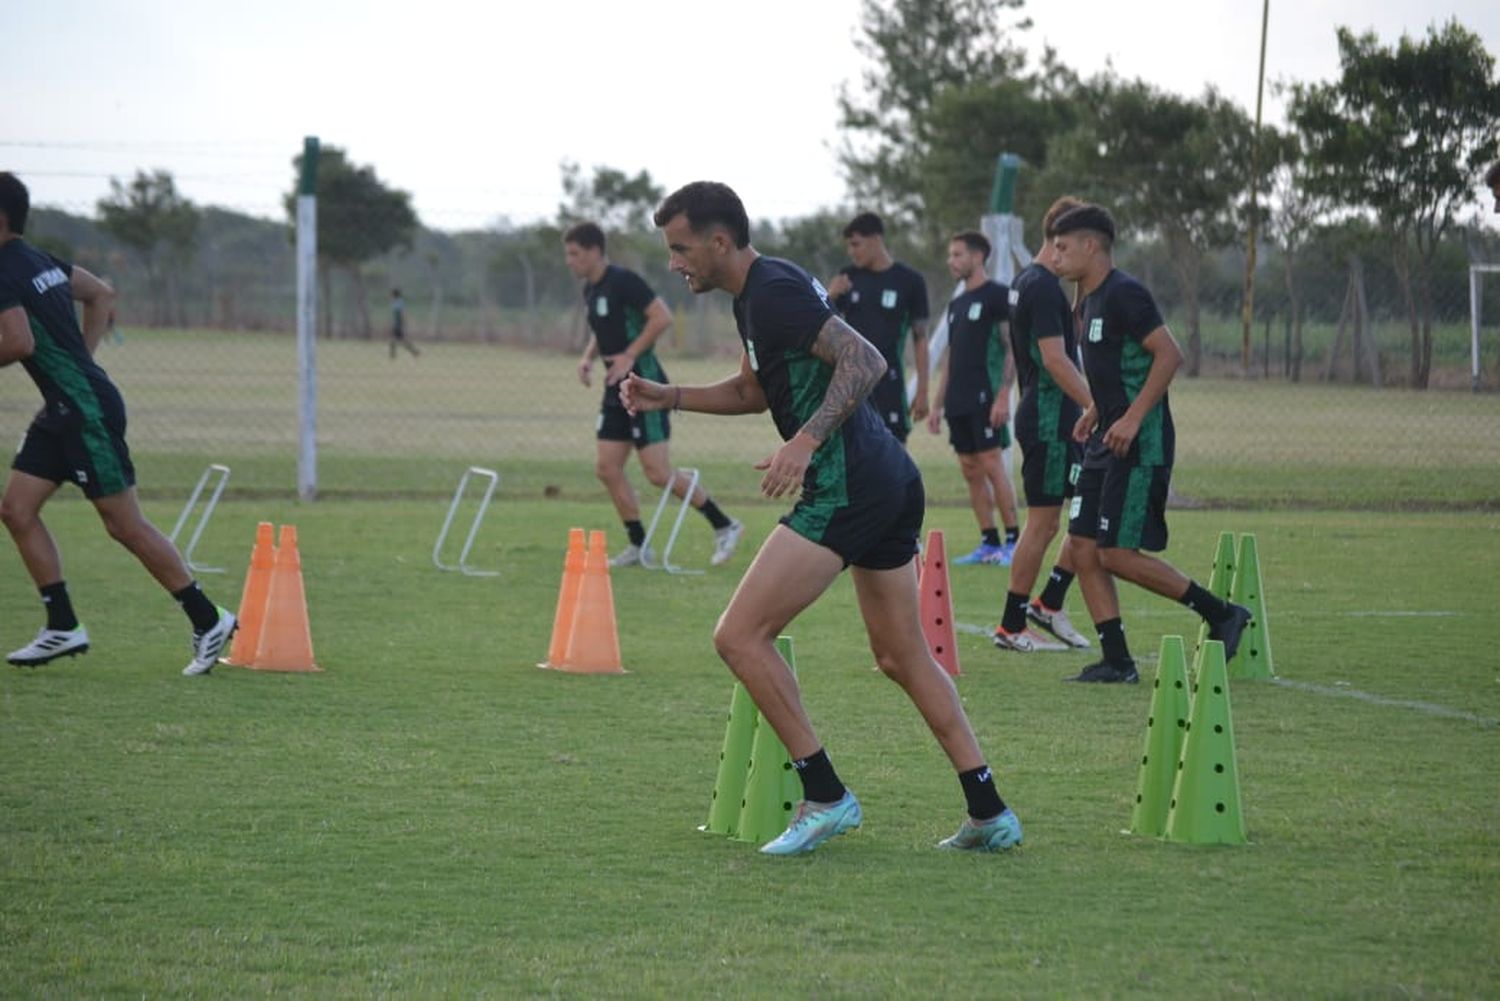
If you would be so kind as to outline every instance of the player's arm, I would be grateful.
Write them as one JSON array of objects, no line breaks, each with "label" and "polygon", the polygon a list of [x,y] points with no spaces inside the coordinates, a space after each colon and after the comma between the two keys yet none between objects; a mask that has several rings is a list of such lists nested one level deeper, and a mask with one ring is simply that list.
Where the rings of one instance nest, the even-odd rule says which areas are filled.
[{"label": "player's arm", "polygon": [[[1009,423],[1010,411],[1009,391],[1015,376],[1013,356],[1009,350],[1005,350],[1005,355],[1000,383],[996,390],[989,417],[991,426],[996,427]],[[1002,323],[995,326],[1002,346],[1009,342],[1008,324]]]},{"label": "player's arm", "polygon": [[929,383],[929,347],[927,339],[927,322],[926,318],[913,321],[912,334],[912,346],[916,377],[916,388],[910,411],[912,420],[920,422],[929,415],[928,393]]},{"label": "player's arm", "polygon": [[944,402],[952,363],[951,336],[950,332],[949,341],[938,361],[940,372],[938,383],[932,401],[930,412],[927,420],[929,433],[938,434],[941,430],[941,424],[944,412]]},{"label": "player's arm", "polygon": [[620,383],[621,401],[631,414],[661,410],[676,409],[723,415],[733,415],[764,412],[767,408],[767,400],[749,364],[748,356],[742,355],[740,369],[736,374],[718,382],[704,386],[670,385],[644,379],[632,372]]},{"label": "player's arm", "polygon": [[1092,398],[1083,375],[1067,356],[1063,339],[1059,336],[1039,338],[1037,342],[1042,356],[1043,366],[1066,395],[1086,411],[1092,408]]},{"label": "player's arm", "polygon": [[1140,425],[1145,416],[1164,396],[1183,359],[1180,347],[1166,326],[1159,326],[1140,342],[1142,348],[1152,356],[1151,366],[1144,384],[1126,412],[1111,425],[1103,437],[1104,444],[1116,455],[1123,458],[1127,455],[1139,431]]},{"label": "player's arm", "polygon": [[24,308],[19,304],[0,310],[0,368],[31,356],[35,348],[34,338]]},{"label": "player's arm", "polygon": [[577,366],[577,374],[581,383],[586,387],[591,386],[591,373],[594,360],[598,354],[597,337],[590,331],[585,347]]},{"label": "player's arm", "polygon": [[114,289],[107,283],[83,268],[75,265],[72,269],[69,280],[73,298],[82,304],[81,330],[89,353],[93,354],[109,327],[109,317],[115,303],[116,295]]},{"label": "player's arm", "polygon": [[618,355],[611,360],[606,378],[607,384],[612,385],[622,380],[629,374],[638,358],[652,348],[663,332],[672,326],[673,316],[662,298],[656,297],[647,306],[644,312],[645,324],[640,334]]}]

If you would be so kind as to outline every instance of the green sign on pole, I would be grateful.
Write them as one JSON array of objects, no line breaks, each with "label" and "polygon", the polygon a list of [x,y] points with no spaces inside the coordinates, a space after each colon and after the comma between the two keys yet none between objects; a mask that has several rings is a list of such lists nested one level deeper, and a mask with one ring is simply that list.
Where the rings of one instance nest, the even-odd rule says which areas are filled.
[{"label": "green sign on pole", "polygon": [[1012,214],[1016,180],[1021,163],[1020,157],[1012,153],[1001,153],[998,158],[990,200],[990,212],[996,214]]}]

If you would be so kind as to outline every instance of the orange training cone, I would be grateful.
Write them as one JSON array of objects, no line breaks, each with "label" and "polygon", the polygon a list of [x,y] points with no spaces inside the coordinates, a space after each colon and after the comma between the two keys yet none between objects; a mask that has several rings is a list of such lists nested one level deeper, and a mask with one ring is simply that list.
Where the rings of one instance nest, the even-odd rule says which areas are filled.
[{"label": "orange training cone", "polygon": [[275,557],[274,538],[274,526],[269,522],[260,522],[257,528],[255,544],[247,573],[237,616],[239,623],[228,656],[222,659],[223,663],[238,666],[249,666],[254,659],[264,617]]},{"label": "orange training cone", "polygon": [[261,670],[293,672],[308,672],[321,670],[314,663],[307,609],[295,526],[283,524],[272,570],[264,617],[253,663],[246,666]]},{"label": "orange training cone", "polygon": [[589,543],[574,616],[564,657],[557,669],[574,673],[623,673],[604,531],[590,532]]},{"label": "orange training cone", "polygon": [[565,658],[568,641],[577,612],[577,603],[583,576],[586,559],[585,529],[572,527],[569,532],[569,541],[547,657],[539,667],[548,668],[561,667]]},{"label": "orange training cone", "polygon": [[921,625],[931,653],[951,677],[961,675],[957,649],[943,532],[934,529],[929,534],[923,556],[919,579]]}]

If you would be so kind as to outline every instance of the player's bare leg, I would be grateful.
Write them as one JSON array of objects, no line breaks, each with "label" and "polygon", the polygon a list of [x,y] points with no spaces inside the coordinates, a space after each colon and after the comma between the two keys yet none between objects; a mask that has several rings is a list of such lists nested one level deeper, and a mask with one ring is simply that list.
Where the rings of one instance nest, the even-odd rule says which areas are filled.
[{"label": "player's bare leg", "polygon": [[976,454],[984,474],[988,481],[991,493],[999,510],[1002,522],[1009,529],[1018,524],[1017,505],[1014,487],[1002,461],[1002,449],[992,449]]},{"label": "player's bare leg", "polygon": [[[669,456],[669,444],[664,441],[648,445],[636,451],[643,471],[648,481],[656,488],[664,488],[671,478],[673,494],[680,499],[684,494],[688,483],[688,477],[674,477]],[[701,508],[708,496],[701,485],[695,487],[693,494],[689,501],[690,505],[695,508]]]},{"label": "player's bare leg", "polygon": [[606,488],[621,520],[626,522],[639,520],[639,509],[636,494],[625,473],[626,463],[635,447],[631,442],[598,440],[596,444],[596,476]]},{"label": "player's bare leg", "polygon": [[0,505],[0,515],[32,580],[40,588],[62,581],[62,561],[55,540],[39,516],[42,507],[61,485],[17,470],[11,470]]},{"label": "player's bare leg", "polygon": [[131,487],[108,497],[94,499],[93,503],[109,535],[131,552],[163,587],[175,594],[192,583],[193,578],[175,545],[146,518],[140,509],[135,488]]}]

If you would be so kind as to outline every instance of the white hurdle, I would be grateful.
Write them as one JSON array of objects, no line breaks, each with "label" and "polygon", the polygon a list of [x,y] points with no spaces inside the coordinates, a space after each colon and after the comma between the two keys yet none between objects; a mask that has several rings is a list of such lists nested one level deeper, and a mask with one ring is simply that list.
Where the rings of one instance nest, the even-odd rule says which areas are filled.
[{"label": "white hurdle", "polygon": [[[691,498],[700,481],[700,470],[696,468],[681,468],[673,471],[663,488],[663,492],[647,530],[642,546],[641,566],[646,569],[660,569],[672,574],[696,575],[705,573],[705,570],[689,570],[671,563],[670,554],[675,545],[690,505]],[[659,562],[653,562],[647,559],[647,551],[659,524],[673,494],[673,487],[679,476],[688,476],[687,487],[682,497],[665,547],[661,553]]]},{"label": "white hurdle", "polygon": [[216,484],[203,508],[195,529],[186,547],[181,554],[188,568],[196,573],[223,573],[225,569],[195,564],[192,556],[227,485],[231,472],[230,467],[220,464],[210,464],[200,477],[169,536],[175,546],[179,535],[189,519],[210,478],[215,474],[219,474]]},{"label": "white hurdle", "polygon": [[[464,472],[455,491],[442,527],[432,552],[433,563],[439,570],[460,572],[468,576],[488,577],[498,575],[499,571],[477,569],[469,565],[468,559],[482,521],[498,486],[499,476],[495,470],[472,465]],[[471,477],[486,479],[488,483],[484,490],[457,563],[453,565],[445,564],[441,558],[441,552]]]}]

